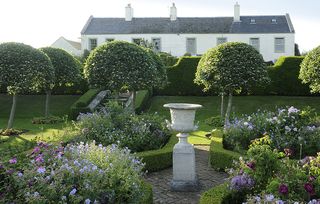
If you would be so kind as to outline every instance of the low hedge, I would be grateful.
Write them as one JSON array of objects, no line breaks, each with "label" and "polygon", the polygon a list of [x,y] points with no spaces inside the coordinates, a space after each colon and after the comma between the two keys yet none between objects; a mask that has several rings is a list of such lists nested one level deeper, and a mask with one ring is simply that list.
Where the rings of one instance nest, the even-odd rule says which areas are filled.
[{"label": "low hedge", "polygon": [[140,113],[147,109],[150,104],[150,99],[151,99],[153,94],[152,91],[153,90],[140,90],[142,91],[137,91],[135,103],[135,109],[136,113]]},{"label": "low hedge", "polygon": [[174,135],[172,135],[169,140],[167,144],[162,148],[158,150],[153,150],[135,153],[140,158],[142,158],[142,160],[146,165],[144,169],[150,171],[148,172],[153,172],[161,170],[172,166],[172,158],[173,146],[178,142],[178,138]]},{"label": "low hedge", "polygon": [[84,94],[71,106],[69,116],[72,119],[76,119],[79,114],[79,113],[83,113],[90,112],[90,109],[87,107],[89,104],[93,99],[101,90],[102,89],[90,89]]},{"label": "low hedge", "polygon": [[231,168],[234,160],[238,160],[241,155],[239,153],[224,149],[222,145],[222,138],[216,138],[211,142],[210,149],[209,160],[210,164],[214,169],[219,171],[223,171],[227,168]]},{"label": "low hedge", "polygon": [[201,195],[200,200],[200,204],[219,204],[224,203],[225,198],[229,193],[228,194],[229,190],[228,187],[226,183],[224,183],[222,184],[217,186],[210,189],[202,194]]}]

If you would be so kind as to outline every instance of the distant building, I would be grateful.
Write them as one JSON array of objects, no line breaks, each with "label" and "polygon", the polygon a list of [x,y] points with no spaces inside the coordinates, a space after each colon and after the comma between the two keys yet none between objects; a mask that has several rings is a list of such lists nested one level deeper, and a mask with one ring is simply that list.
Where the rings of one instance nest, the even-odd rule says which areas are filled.
[{"label": "distant building", "polygon": [[81,47],[81,43],[79,42],[72,41],[67,39],[63,37],[61,37],[55,41],[51,46],[52,47],[56,48],[60,48],[75,56],[81,56],[82,52]]},{"label": "distant building", "polygon": [[125,9],[125,18],[98,18],[90,17],[81,32],[81,39],[82,51],[86,49],[91,50],[105,42],[115,40],[122,40],[130,42],[138,42],[143,39],[153,43],[156,50],[171,53],[172,55],[179,56],[189,53],[193,55],[197,55],[202,54],[211,48],[225,42],[235,41],[248,43],[257,49],[263,56],[265,61],[273,61],[282,56],[287,56],[294,55],[295,33],[289,14],[283,15],[253,16],[240,16],[240,7],[238,3],[234,5],[234,17],[177,17],[177,9],[173,3],[170,9],[170,16],[167,18],[133,18],[133,9],[129,3]]}]

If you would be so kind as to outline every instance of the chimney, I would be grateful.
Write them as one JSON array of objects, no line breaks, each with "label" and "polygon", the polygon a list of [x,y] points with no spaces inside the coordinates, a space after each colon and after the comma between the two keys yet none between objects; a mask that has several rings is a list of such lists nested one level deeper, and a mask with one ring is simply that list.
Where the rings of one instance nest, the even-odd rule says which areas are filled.
[{"label": "chimney", "polygon": [[133,15],[133,7],[132,9],[131,4],[128,4],[125,8],[125,21],[132,21]]},{"label": "chimney", "polygon": [[234,22],[240,22],[240,6],[237,1],[236,4],[234,6]]},{"label": "chimney", "polygon": [[173,21],[177,20],[177,7],[176,9],[175,4],[174,2],[170,8],[170,20]]}]

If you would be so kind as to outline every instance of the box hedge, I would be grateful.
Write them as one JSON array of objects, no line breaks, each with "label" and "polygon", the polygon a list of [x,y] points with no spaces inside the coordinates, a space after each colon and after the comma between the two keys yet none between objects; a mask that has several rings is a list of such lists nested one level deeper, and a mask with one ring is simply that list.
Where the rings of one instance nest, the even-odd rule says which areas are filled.
[{"label": "box hedge", "polygon": [[201,195],[200,200],[200,204],[219,204],[224,203],[224,200],[227,195],[228,195],[228,191],[229,191],[228,187],[226,183],[219,185],[210,189],[202,194]]}]

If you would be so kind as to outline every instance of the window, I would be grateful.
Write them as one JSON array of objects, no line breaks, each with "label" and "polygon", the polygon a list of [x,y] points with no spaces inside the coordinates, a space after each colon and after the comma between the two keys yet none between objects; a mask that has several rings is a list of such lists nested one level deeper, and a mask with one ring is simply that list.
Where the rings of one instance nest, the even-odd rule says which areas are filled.
[{"label": "window", "polygon": [[223,44],[223,43],[227,42],[227,38],[221,37],[222,38],[217,38],[217,45]]},{"label": "window", "polygon": [[134,38],[133,37],[132,42],[138,45],[140,45],[142,41],[142,38]]},{"label": "window", "polygon": [[255,19],[251,19],[250,22],[250,24],[256,24],[256,20]]},{"label": "window", "polygon": [[154,47],[154,51],[159,52],[161,51],[161,39],[159,38],[152,38],[152,43]]},{"label": "window", "polygon": [[259,38],[250,38],[249,43],[252,47],[253,46],[259,53],[260,47],[260,42]]},{"label": "window", "polygon": [[96,48],[97,46],[97,39],[89,39],[89,49],[92,50]]},{"label": "window", "polygon": [[105,42],[106,41],[107,42],[111,42],[115,40],[114,38],[106,38]]},{"label": "window", "polygon": [[285,51],[285,38],[275,38],[275,53],[284,53]]},{"label": "window", "polygon": [[187,38],[186,41],[186,52],[192,54],[190,55],[195,55],[197,54],[196,47],[196,38]]}]

